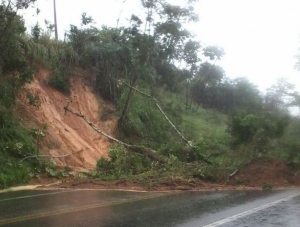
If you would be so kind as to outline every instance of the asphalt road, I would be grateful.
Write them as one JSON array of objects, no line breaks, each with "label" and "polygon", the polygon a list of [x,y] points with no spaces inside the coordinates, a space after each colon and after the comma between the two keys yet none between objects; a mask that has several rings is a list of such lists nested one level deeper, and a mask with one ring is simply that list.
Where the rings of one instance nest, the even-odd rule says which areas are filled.
[{"label": "asphalt road", "polygon": [[296,227],[300,226],[300,190],[288,190],[267,192],[261,191],[230,191],[208,192],[140,192],[108,191],[76,190],[56,191],[25,191],[0,193],[0,226],[19,227],[89,227],[93,226],[106,227],[152,227],[156,226],[163,227],[198,227],[203,226],[208,227],[219,226],[228,227],[273,226]]}]

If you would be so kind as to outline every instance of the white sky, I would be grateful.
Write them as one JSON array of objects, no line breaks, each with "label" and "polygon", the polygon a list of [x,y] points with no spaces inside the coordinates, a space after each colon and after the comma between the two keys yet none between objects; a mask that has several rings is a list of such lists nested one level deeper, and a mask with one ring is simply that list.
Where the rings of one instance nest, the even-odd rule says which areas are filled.
[{"label": "white sky", "polygon": [[[243,76],[247,77],[262,90],[263,90],[275,83],[276,79],[282,77],[289,78],[289,81],[297,85],[300,92],[300,71],[295,71],[294,66],[296,59],[294,58],[300,45],[300,0],[199,0],[196,10],[200,18],[199,22],[191,26],[190,28],[201,42],[208,45],[218,45],[225,49],[226,54],[222,60],[218,63],[225,69],[227,76],[233,78]],[[126,21],[132,13],[137,14],[142,8],[137,6],[140,0],[117,0],[56,0],[59,36],[63,37],[64,31],[68,30],[71,23],[80,26],[81,13],[85,12],[95,20],[97,28],[103,25],[115,27],[120,14],[120,21]],[[33,26],[38,19],[42,25],[45,18],[53,23],[53,0],[38,0],[36,5],[42,10],[39,16],[32,16],[34,13],[27,13],[25,17],[26,21],[29,26]],[[174,4],[179,1],[172,0]]]}]

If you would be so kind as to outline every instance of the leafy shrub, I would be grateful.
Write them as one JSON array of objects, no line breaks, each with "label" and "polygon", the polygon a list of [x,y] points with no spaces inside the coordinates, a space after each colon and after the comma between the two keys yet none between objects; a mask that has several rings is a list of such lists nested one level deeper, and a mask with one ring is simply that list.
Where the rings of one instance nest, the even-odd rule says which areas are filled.
[{"label": "leafy shrub", "polygon": [[33,94],[29,91],[27,91],[26,96],[30,105],[35,107],[39,107],[40,105],[40,100],[38,96]]},{"label": "leafy shrub", "polygon": [[267,191],[272,191],[274,189],[274,185],[269,183],[264,183],[262,186],[262,190]]},{"label": "leafy shrub", "polygon": [[0,133],[0,188],[4,188],[18,184],[27,183],[38,164],[35,159],[30,159],[20,163],[21,159],[30,154],[35,153],[35,146],[34,140],[29,131],[23,128],[17,120],[13,115],[11,109],[4,107],[0,105],[0,126],[1,124]]},{"label": "leafy shrub", "polygon": [[65,71],[62,67],[58,67],[57,69],[56,67],[52,75],[50,75],[48,82],[49,85],[55,88],[61,92],[65,94],[69,94],[70,92],[70,86],[69,81],[64,71]]},{"label": "leafy shrub", "polygon": [[42,171],[46,173],[48,177],[53,178],[61,178],[68,177],[70,172],[73,170],[69,167],[65,167],[61,169],[58,169],[56,165],[54,163],[47,161],[43,163],[43,167]]},{"label": "leafy shrub", "polygon": [[140,174],[152,168],[152,162],[147,158],[139,154],[135,154],[131,152],[128,152],[125,148],[118,146],[114,146],[110,151],[109,156],[109,160],[104,158],[99,159],[96,166],[97,176],[102,179],[110,180],[113,179],[118,179],[122,177],[135,175]]},{"label": "leafy shrub", "polygon": [[5,152],[1,151],[1,147],[0,150],[0,189],[6,188],[12,186],[20,184],[28,183],[28,182],[34,174],[34,173],[38,167],[37,163],[34,159],[29,162],[24,162],[20,163],[20,161],[18,158],[12,157],[10,153]]},{"label": "leafy shrub", "polygon": [[271,138],[276,138],[281,137],[284,133],[288,125],[290,120],[288,114],[275,113],[265,112],[257,113],[244,112],[233,114],[230,121],[228,125],[228,129],[233,137],[233,145],[238,145],[247,143],[251,142],[255,144],[256,148],[260,151],[264,150],[268,144]]},{"label": "leafy shrub", "polygon": [[292,166],[297,165],[299,166],[300,164],[300,154],[299,150],[300,148],[300,144],[299,140],[289,139],[288,139],[281,141],[278,145],[278,150],[277,155],[278,153],[279,157],[284,159],[287,164]]}]

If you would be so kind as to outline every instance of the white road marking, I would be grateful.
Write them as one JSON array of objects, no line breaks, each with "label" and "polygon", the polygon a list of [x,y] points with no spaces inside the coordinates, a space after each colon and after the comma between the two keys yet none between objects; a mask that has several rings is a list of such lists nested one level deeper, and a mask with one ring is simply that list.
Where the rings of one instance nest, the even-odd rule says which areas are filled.
[{"label": "white road marking", "polygon": [[76,190],[72,190],[68,191],[60,191],[56,192],[48,193],[39,194],[26,196],[11,198],[4,199],[0,200],[0,202],[5,201],[15,200],[20,199],[29,198],[42,196],[49,195],[64,193],[69,192],[73,192]]},{"label": "white road marking", "polygon": [[295,197],[300,196],[300,193],[295,193],[297,194],[292,195],[276,201],[260,206],[244,212],[232,216],[218,221],[204,226],[202,227],[216,227],[233,221],[246,216],[254,213],[268,208],[278,204],[282,202],[288,201],[289,200]]}]

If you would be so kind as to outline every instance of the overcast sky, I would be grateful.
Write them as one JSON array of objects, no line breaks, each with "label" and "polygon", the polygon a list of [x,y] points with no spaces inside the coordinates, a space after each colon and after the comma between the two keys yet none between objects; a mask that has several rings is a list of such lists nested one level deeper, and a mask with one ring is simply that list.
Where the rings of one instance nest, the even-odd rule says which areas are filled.
[{"label": "overcast sky", "polygon": [[[263,90],[275,83],[276,79],[281,77],[285,77],[298,86],[300,92],[300,72],[294,70],[295,56],[300,45],[300,0],[199,0],[196,7],[196,10],[201,20],[189,28],[196,34],[199,41],[207,45],[217,45],[223,47],[226,53],[225,57],[218,63],[226,70],[226,75],[232,78],[244,76]],[[59,36],[63,37],[64,31],[68,30],[71,23],[80,26],[81,13],[85,12],[94,19],[97,27],[104,25],[116,27],[117,19],[120,18],[121,23],[125,23],[132,13],[138,14],[141,9],[139,5],[140,0],[70,0],[56,0]],[[42,25],[45,18],[53,23],[53,0],[38,0],[36,5],[40,8],[41,12],[38,16],[33,16],[35,13],[27,13],[25,18],[29,26],[34,25],[38,19]],[[169,1],[175,4],[180,0]]]}]

